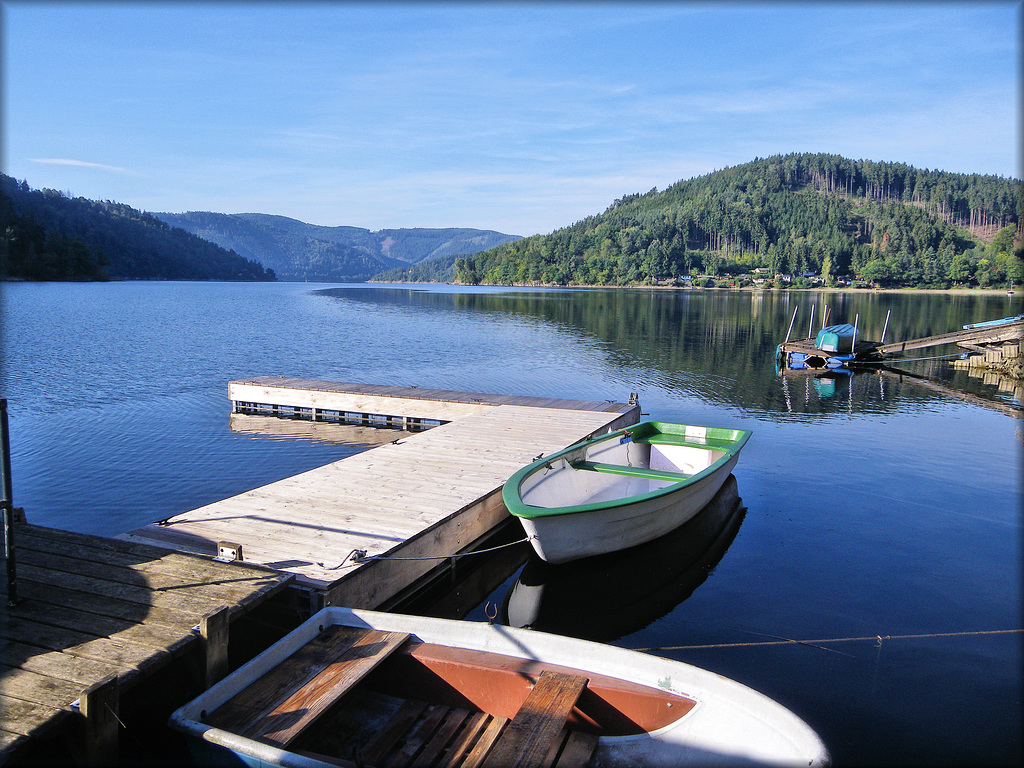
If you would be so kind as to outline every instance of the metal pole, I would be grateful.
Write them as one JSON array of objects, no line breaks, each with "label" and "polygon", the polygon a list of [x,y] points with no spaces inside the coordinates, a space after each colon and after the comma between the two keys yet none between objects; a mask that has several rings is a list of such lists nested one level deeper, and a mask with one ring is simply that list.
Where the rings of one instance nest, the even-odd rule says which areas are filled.
[{"label": "metal pole", "polygon": [[0,398],[0,475],[2,475],[2,500],[0,500],[3,510],[4,538],[4,549],[6,561],[8,605],[12,607],[18,603],[14,538],[14,512],[12,496],[11,470],[7,402],[6,398]]},{"label": "metal pole", "polygon": [[890,315],[892,309],[888,310],[880,341],[879,344],[884,344],[885,337],[889,320]]},{"label": "metal pole", "polygon": [[793,327],[799,307],[798,305],[794,310],[793,316],[784,343],[788,343],[789,342]]},{"label": "metal pole", "polygon": [[810,313],[809,327],[808,334],[808,338],[814,338],[813,328],[815,309],[816,305],[812,305]]},{"label": "metal pole", "polygon": [[855,354],[857,333],[857,329],[859,322],[859,312],[855,317],[854,331],[852,339],[852,343],[851,354]]}]

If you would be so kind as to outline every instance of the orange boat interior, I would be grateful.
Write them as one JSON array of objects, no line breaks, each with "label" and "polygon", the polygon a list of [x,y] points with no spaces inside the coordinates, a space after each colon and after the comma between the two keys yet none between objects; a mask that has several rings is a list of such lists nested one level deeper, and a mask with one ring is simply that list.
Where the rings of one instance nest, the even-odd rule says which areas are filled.
[{"label": "orange boat interior", "polygon": [[662,690],[571,668],[527,659],[424,643],[411,642],[368,675],[363,685],[380,693],[401,698],[418,698],[454,707],[464,707],[511,719],[523,704],[542,671],[552,671],[588,678],[588,683],[570,717],[568,725],[574,729],[610,736],[633,735],[665,727],[689,712],[695,702],[689,698]]}]

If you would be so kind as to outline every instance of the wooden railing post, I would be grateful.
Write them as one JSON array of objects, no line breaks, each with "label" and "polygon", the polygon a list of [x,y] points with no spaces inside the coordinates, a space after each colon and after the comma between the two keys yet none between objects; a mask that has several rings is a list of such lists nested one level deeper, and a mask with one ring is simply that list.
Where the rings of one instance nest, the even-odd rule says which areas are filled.
[{"label": "wooden railing post", "polygon": [[8,605],[13,608],[19,601],[17,586],[14,524],[16,515],[13,505],[8,415],[6,398],[0,398],[0,488],[4,535],[4,554],[6,561],[7,593]]},{"label": "wooden railing post", "polygon": [[81,746],[84,763],[89,766],[111,764],[116,762],[119,754],[119,691],[118,676],[111,674],[85,689],[81,694],[79,710],[83,717]]},{"label": "wooden railing post", "polygon": [[205,662],[205,686],[208,688],[226,676],[229,670],[228,648],[229,632],[229,610],[226,606],[204,616],[200,623],[200,633],[203,643]]}]

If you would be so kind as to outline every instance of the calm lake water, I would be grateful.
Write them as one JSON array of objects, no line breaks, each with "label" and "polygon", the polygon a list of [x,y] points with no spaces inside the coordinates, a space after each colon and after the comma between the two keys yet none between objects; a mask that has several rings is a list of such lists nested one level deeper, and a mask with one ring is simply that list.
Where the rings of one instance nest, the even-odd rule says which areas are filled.
[{"label": "calm lake water", "polygon": [[[9,400],[15,502],[33,523],[110,536],[364,450],[341,426],[294,437],[230,426],[227,381],[264,374],[472,391],[622,401],[637,391],[644,412],[657,419],[754,430],[725,494],[685,530],[643,552],[554,569],[532,560],[510,572],[488,599],[507,621],[656,652],[731,676],[783,702],[818,730],[839,765],[1021,764],[1022,759],[1021,424],[1004,410],[1019,403],[993,385],[952,371],[944,360],[918,360],[899,367],[974,393],[969,402],[924,386],[905,376],[868,374],[832,379],[777,375],[773,357],[799,304],[795,336],[806,335],[810,307],[830,306],[834,322],[855,320],[868,338],[877,338],[891,309],[886,339],[917,338],[1024,311],[1021,296],[621,291],[291,284],[141,283],[0,285],[0,394]],[[483,602],[468,617],[485,621]]]}]

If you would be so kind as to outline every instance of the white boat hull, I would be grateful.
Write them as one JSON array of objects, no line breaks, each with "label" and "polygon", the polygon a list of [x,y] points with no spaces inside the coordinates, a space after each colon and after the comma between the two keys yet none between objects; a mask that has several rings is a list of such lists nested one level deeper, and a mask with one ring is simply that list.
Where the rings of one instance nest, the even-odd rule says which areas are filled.
[{"label": "white boat hull", "polygon": [[753,765],[823,766],[829,763],[828,752],[819,737],[804,721],[777,702],[737,682],[690,665],[624,649],[539,632],[494,625],[327,607],[259,656],[171,715],[171,725],[195,738],[227,750],[251,765],[273,765],[300,768],[323,768],[329,764],[314,757],[279,749],[202,723],[204,717],[265,674],[311,640],[327,625],[335,624],[409,633],[423,642],[484,651],[571,667],[595,674],[606,675],[686,696],[697,703],[685,715],[662,729],[634,736],[601,736],[589,765],[595,768],[616,766]]},{"label": "white boat hull", "polygon": [[591,556],[605,554],[649,542],[677,528],[692,518],[711,501],[731,473],[738,460],[738,453],[713,474],[669,494],[609,508],[564,515],[519,519],[535,551],[545,561],[556,564]]},{"label": "white boat hull", "polygon": [[740,452],[752,433],[748,431],[649,421],[602,435],[533,461],[513,475],[503,486],[502,497],[509,512],[519,518],[537,554],[546,561],[555,564],[630,548],[654,540],[684,524],[710,502],[732,472]]}]

